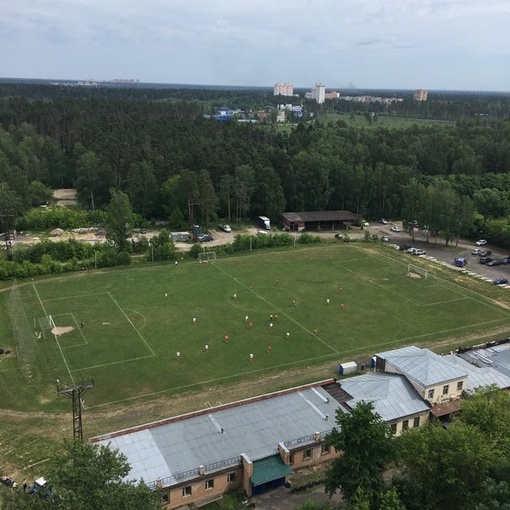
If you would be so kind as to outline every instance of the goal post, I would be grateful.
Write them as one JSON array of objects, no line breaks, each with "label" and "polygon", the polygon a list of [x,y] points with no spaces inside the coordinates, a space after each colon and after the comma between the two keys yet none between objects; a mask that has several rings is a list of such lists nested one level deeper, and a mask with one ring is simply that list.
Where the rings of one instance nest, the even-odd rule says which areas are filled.
[{"label": "goal post", "polygon": [[423,268],[410,263],[409,262],[407,269],[407,276],[409,277],[428,278],[428,272],[427,270]]},{"label": "goal post", "polygon": [[216,252],[210,251],[206,251],[198,253],[198,259],[196,259],[200,262],[207,262],[216,260]]}]

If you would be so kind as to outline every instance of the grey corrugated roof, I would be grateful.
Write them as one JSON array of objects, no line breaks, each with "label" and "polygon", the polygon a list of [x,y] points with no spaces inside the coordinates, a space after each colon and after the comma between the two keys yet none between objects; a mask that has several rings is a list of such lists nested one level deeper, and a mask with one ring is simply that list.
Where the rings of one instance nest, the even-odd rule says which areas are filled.
[{"label": "grey corrugated roof", "polygon": [[410,379],[425,387],[436,385],[467,376],[467,372],[461,368],[446,362],[442,357],[427,349],[423,349],[413,346],[378,353],[377,356],[384,359],[392,365],[398,372],[403,374]]},{"label": "grey corrugated roof", "polygon": [[[244,452],[253,461],[278,453],[278,444],[312,435],[316,432],[328,432],[335,426],[335,411],[341,406],[320,386],[239,404],[217,410],[212,409],[196,415],[160,424],[150,424],[141,430],[125,431],[118,435],[114,433],[101,438],[93,438],[94,442],[110,445],[125,455],[132,468],[129,479],[143,479],[147,482],[162,479],[220,461],[238,456]],[[194,478],[194,473],[180,479]],[[330,419],[324,420],[326,414]]]},{"label": "grey corrugated roof", "polygon": [[340,210],[338,211],[318,211],[296,212],[285,212],[282,216],[293,222],[301,221],[308,222],[333,221],[352,221],[361,217],[360,215],[350,211]]},{"label": "grey corrugated roof", "polygon": [[[467,390],[472,391],[479,387],[496,384],[500,389],[510,388],[510,377],[487,365],[479,366],[475,365],[471,362],[457,355],[452,354],[444,357],[445,360],[463,369],[468,373]],[[473,362],[476,362],[476,358],[473,358]]]},{"label": "grey corrugated roof", "polygon": [[374,405],[374,409],[381,417],[385,421],[391,421],[404,418],[404,417],[423,412],[429,410],[428,406],[409,382],[402,375],[379,372],[374,372],[350,378],[341,382],[342,388],[353,396],[353,400],[346,402],[352,409],[361,401],[372,402]]}]

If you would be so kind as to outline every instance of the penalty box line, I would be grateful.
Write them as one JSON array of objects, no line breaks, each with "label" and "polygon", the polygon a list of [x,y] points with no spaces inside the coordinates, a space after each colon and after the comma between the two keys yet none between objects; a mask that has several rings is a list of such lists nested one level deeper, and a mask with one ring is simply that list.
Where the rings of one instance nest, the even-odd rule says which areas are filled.
[{"label": "penalty box line", "polygon": [[[281,315],[285,316],[285,317],[307,333],[311,335],[318,340],[336,354],[339,354],[339,351],[320,338],[318,335],[314,334],[309,330],[302,325],[289,315],[279,308],[275,306],[269,301],[258,293],[251,290],[251,292],[257,296],[261,300],[269,305],[273,310],[277,310]],[[243,283],[224,269],[213,263],[212,265],[231,279],[248,290],[250,288]]]}]

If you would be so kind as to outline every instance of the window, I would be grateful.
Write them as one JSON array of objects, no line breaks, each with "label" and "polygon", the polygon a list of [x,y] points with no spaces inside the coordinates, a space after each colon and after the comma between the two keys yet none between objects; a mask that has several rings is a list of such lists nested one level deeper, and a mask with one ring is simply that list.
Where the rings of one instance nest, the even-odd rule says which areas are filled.
[{"label": "window", "polygon": [[397,425],[398,424],[395,423],[391,424],[391,431],[393,435],[396,435],[397,431]]},{"label": "window", "polygon": [[459,381],[457,384],[457,391],[462,391],[463,389],[463,381]]},{"label": "window", "polygon": [[409,420],[404,420],[402,423],[402,429],[405,430],[409,428]]},{"label": "window", "polygon": [[187,487],[183,487],[182,492],[183,497],[186,497],[191,495],[192,493],[192,487],[190,486],[185,486]]},{"label": "window", "polygon": [[325,455],[330,453],[330,445],[325,443],[321,445],[321,455]]},{"label": "window", "polygon": [[449,385],[445,385],[444,387],[443,385],[443,395],[447,395],[449,391]]},{"label": "window", "polygon": [[434,397],[434,389],[432,389],[428,391],[428,399],[433,399]]},{"label": "window", "polygon": [[227,481],[228,483],[237,481],[236,480],[236,473],[234,472],[227,474]]},{"label": "window", "polygon": [[419,428],[420,424],[420,417],[415,417],[413,423],[413,427],[415,428]]},{"label": "window", "polygon": [[205,481],[205,489],[208,490],[213,489],[214,487],[214,479],[210,479]]},{"label": "window", "polygon": [[170,502],[170,494],[167,492],[162,494],[162,498],[163,504],[166,504]]},{"label": "window", "polygon": [[303,460],[310,460],[312,457],[312,449],[307,449],[303,451]]}]

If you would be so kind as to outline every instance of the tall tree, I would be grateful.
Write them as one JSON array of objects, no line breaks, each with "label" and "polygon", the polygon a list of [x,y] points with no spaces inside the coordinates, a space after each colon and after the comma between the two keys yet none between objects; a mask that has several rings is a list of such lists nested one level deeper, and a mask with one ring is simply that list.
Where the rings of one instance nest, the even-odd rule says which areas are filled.
[{"label": "tall tree", "polygon": [[217,200],[215,191],[209,172],[203,168],[198,175],[198,185],[202,215],[202,219],[205,223],[206,228],[208,228],[211,217],[215,212]]},{"label": "tall tree", "polygon": [[123,251],[127,249],[129,245],[127,239],[130,232],[133,214],[128,196],[121,191],[110,188],[111,198],[107,208],[106,225],[106,239],[112,242],[118,251]]},{"label": "tall tree", "polygon": [[489,466],[495,458],[489,443],[482,433],[474,427],[458,423],[449,426],[448,431],[438,424],[416,429],[412,429],[396,439],[399,447],[402,469],[402,478],[395,480],[403,501],[409,510],[458,510],[465,507],[472,494],[478,492],[487,475]]},{"label": "tall tree", "polygon": [[386,468],[395,456],[394,442],[390,428],[374,410],[372,402],[361,402],[349,413],[338,410],[336,416],[336,422],[340,428],[334,428],[327,438],[328,443],[334,446],[335,450],[343,452],[343,455],[332,463],[326,475],[325,490],[331,494],[339,488],[346,500],[351,501],[356,494],[362,493],[372,505],[377,505],[380,497],[385,489],[383,474]]},{"label": "tall tree", "polygon": [[225,204],[227,217],[229,224],[231,221],[231,205],[232,197],[234,186],[234,180],[232,176],[228,174],[225,174],[221,177],[219,185],[220,195],[220,200]]},{"label": "tall tree", "polygon": [[236,213],[237,221],[240,222],[246,218],[250,209],[251,200],[255,185],[255,174],[253,168],[249,165],[242,165],[237,167],[235,173],[234,190],[236,201]]}]

